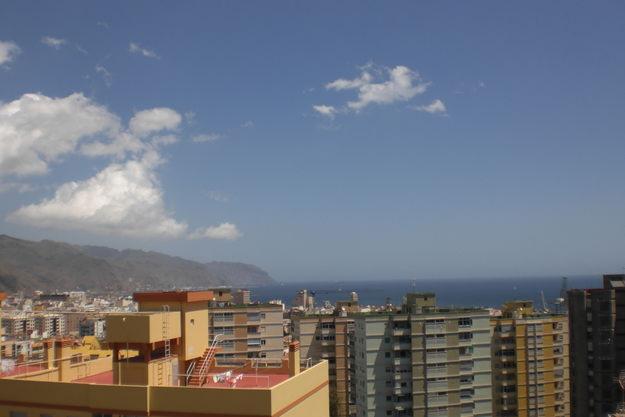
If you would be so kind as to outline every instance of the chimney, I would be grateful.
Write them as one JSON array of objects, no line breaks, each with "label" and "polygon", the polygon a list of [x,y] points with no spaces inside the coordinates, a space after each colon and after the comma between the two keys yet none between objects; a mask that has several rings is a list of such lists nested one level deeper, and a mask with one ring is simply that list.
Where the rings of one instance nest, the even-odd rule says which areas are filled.
[{"label": "chimney", "polygon": [[289,344],[289,377],[292,377],[300,373],[300,345],[299,341],[294,341]]}]

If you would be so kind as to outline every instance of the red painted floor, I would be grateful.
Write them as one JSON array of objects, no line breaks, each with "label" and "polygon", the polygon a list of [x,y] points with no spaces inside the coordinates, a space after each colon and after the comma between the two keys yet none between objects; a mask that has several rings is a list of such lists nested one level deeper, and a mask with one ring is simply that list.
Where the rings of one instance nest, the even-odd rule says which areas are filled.
[{"label": "red painted floor", "polygon": [[36,365],[17,365],[13,370],[6,372],[0,373],[0,378],[12,376],[34,372],[41,371],[47,368],[42,366]]},{"label": "red painted floor", "polygon": [[71,382],[80,383],[104,384],[113,384],[113,373],[114,372],[110,371],[105,372],[78,379]]}]

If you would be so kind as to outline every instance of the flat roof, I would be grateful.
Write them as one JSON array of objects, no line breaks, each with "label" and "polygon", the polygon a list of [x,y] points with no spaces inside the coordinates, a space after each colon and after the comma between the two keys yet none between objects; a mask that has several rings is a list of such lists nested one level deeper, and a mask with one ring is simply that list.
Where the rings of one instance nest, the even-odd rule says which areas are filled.
[{"label": "flat roof", "polygon": [[199,290],[197,291],[168,291],[146,292],[135,292],[133,295],[133,300],[139,302],[159,302],[164,301],[187,302],[200,302],[213,300],[214,296],[214,292],[209,290]]},{"label": "flat roof", "polygon": [[[241,389],[270,388],[281,383],[289,378],[289,374],[269,373],[260,373],[240,372],[232,371],[229,375],[225,373],[214,373],[208,374],[207,381],[201,388],[220,388]],[[112,385],[114,384],[113,375],[113,371],[107,371],[105,372],[74,380],[73,383]],[[188,387],[192,389],[198,387]]]}]

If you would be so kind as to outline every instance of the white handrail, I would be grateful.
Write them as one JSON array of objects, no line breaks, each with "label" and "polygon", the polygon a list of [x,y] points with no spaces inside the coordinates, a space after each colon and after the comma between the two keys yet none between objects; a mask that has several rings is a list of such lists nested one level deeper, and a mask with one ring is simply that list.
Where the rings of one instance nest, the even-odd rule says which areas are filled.
[{"label": "white handrail", "polygon": [[209,365],[215,354],[215,350],[223,335],[221,334],[216,334],[212,342],[207,355],[202,362],[201,366],[200,366],[198,374],[199,378],[199,385],[201,386],[203,382],[206,377]]}]

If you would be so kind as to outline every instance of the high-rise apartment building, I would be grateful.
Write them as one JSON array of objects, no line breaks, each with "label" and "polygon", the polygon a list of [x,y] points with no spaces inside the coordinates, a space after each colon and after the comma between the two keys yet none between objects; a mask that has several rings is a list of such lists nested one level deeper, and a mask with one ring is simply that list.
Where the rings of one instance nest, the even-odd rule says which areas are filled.
[{"label": "high-rise apartment building", "polygon": [[617,381],[618,373],[625,369],[625,274],[617,275],[604,275],[602,288],[580,290],[576,289],[568,291],[568,301],[571,343],[572,417],[602,417],[615,411],[618,403],[623,399]]},{"label": "high-rise apartment building", "polygon": [[491,360],[489,311],[482,309],[448,309],[436,307],[434,293],[408,294],[401,312],[367,313],[354,314],[354,371],[352,376],[354,386],[357,417],[403,416],[430,417],[492,416]]},{"label": "high-rise apartment building", "polygon": [[329,368],[329,379],[331,415],[346,417],[350,415],[350,336],[353,332],[353,318],[330,315],[303,315],[292,315],[292,338],[300,342],[301,356],[302,360],[309,360],[316,361],[322,359],[327,360]]},{"label": "high-rise apartment building", "polygon": [[248,304],[238,305],[228,303],[208,309],[209,333],[211,340],[220,334],[220,350],[216,357],[223,358],[281,358],[284,352],[283,339],[284,334],[283,327],[283,315],[281,306],[273,304]]},{"label": "high-rise apartment building", "polygon": [[493,413],[494,417],[568,417],[570,413],[568,326],[568,318],[564,315],[552,315],[535,311],[531,301],[517,301],[504,304],[501,316],[491,318],[492,335]]}]

